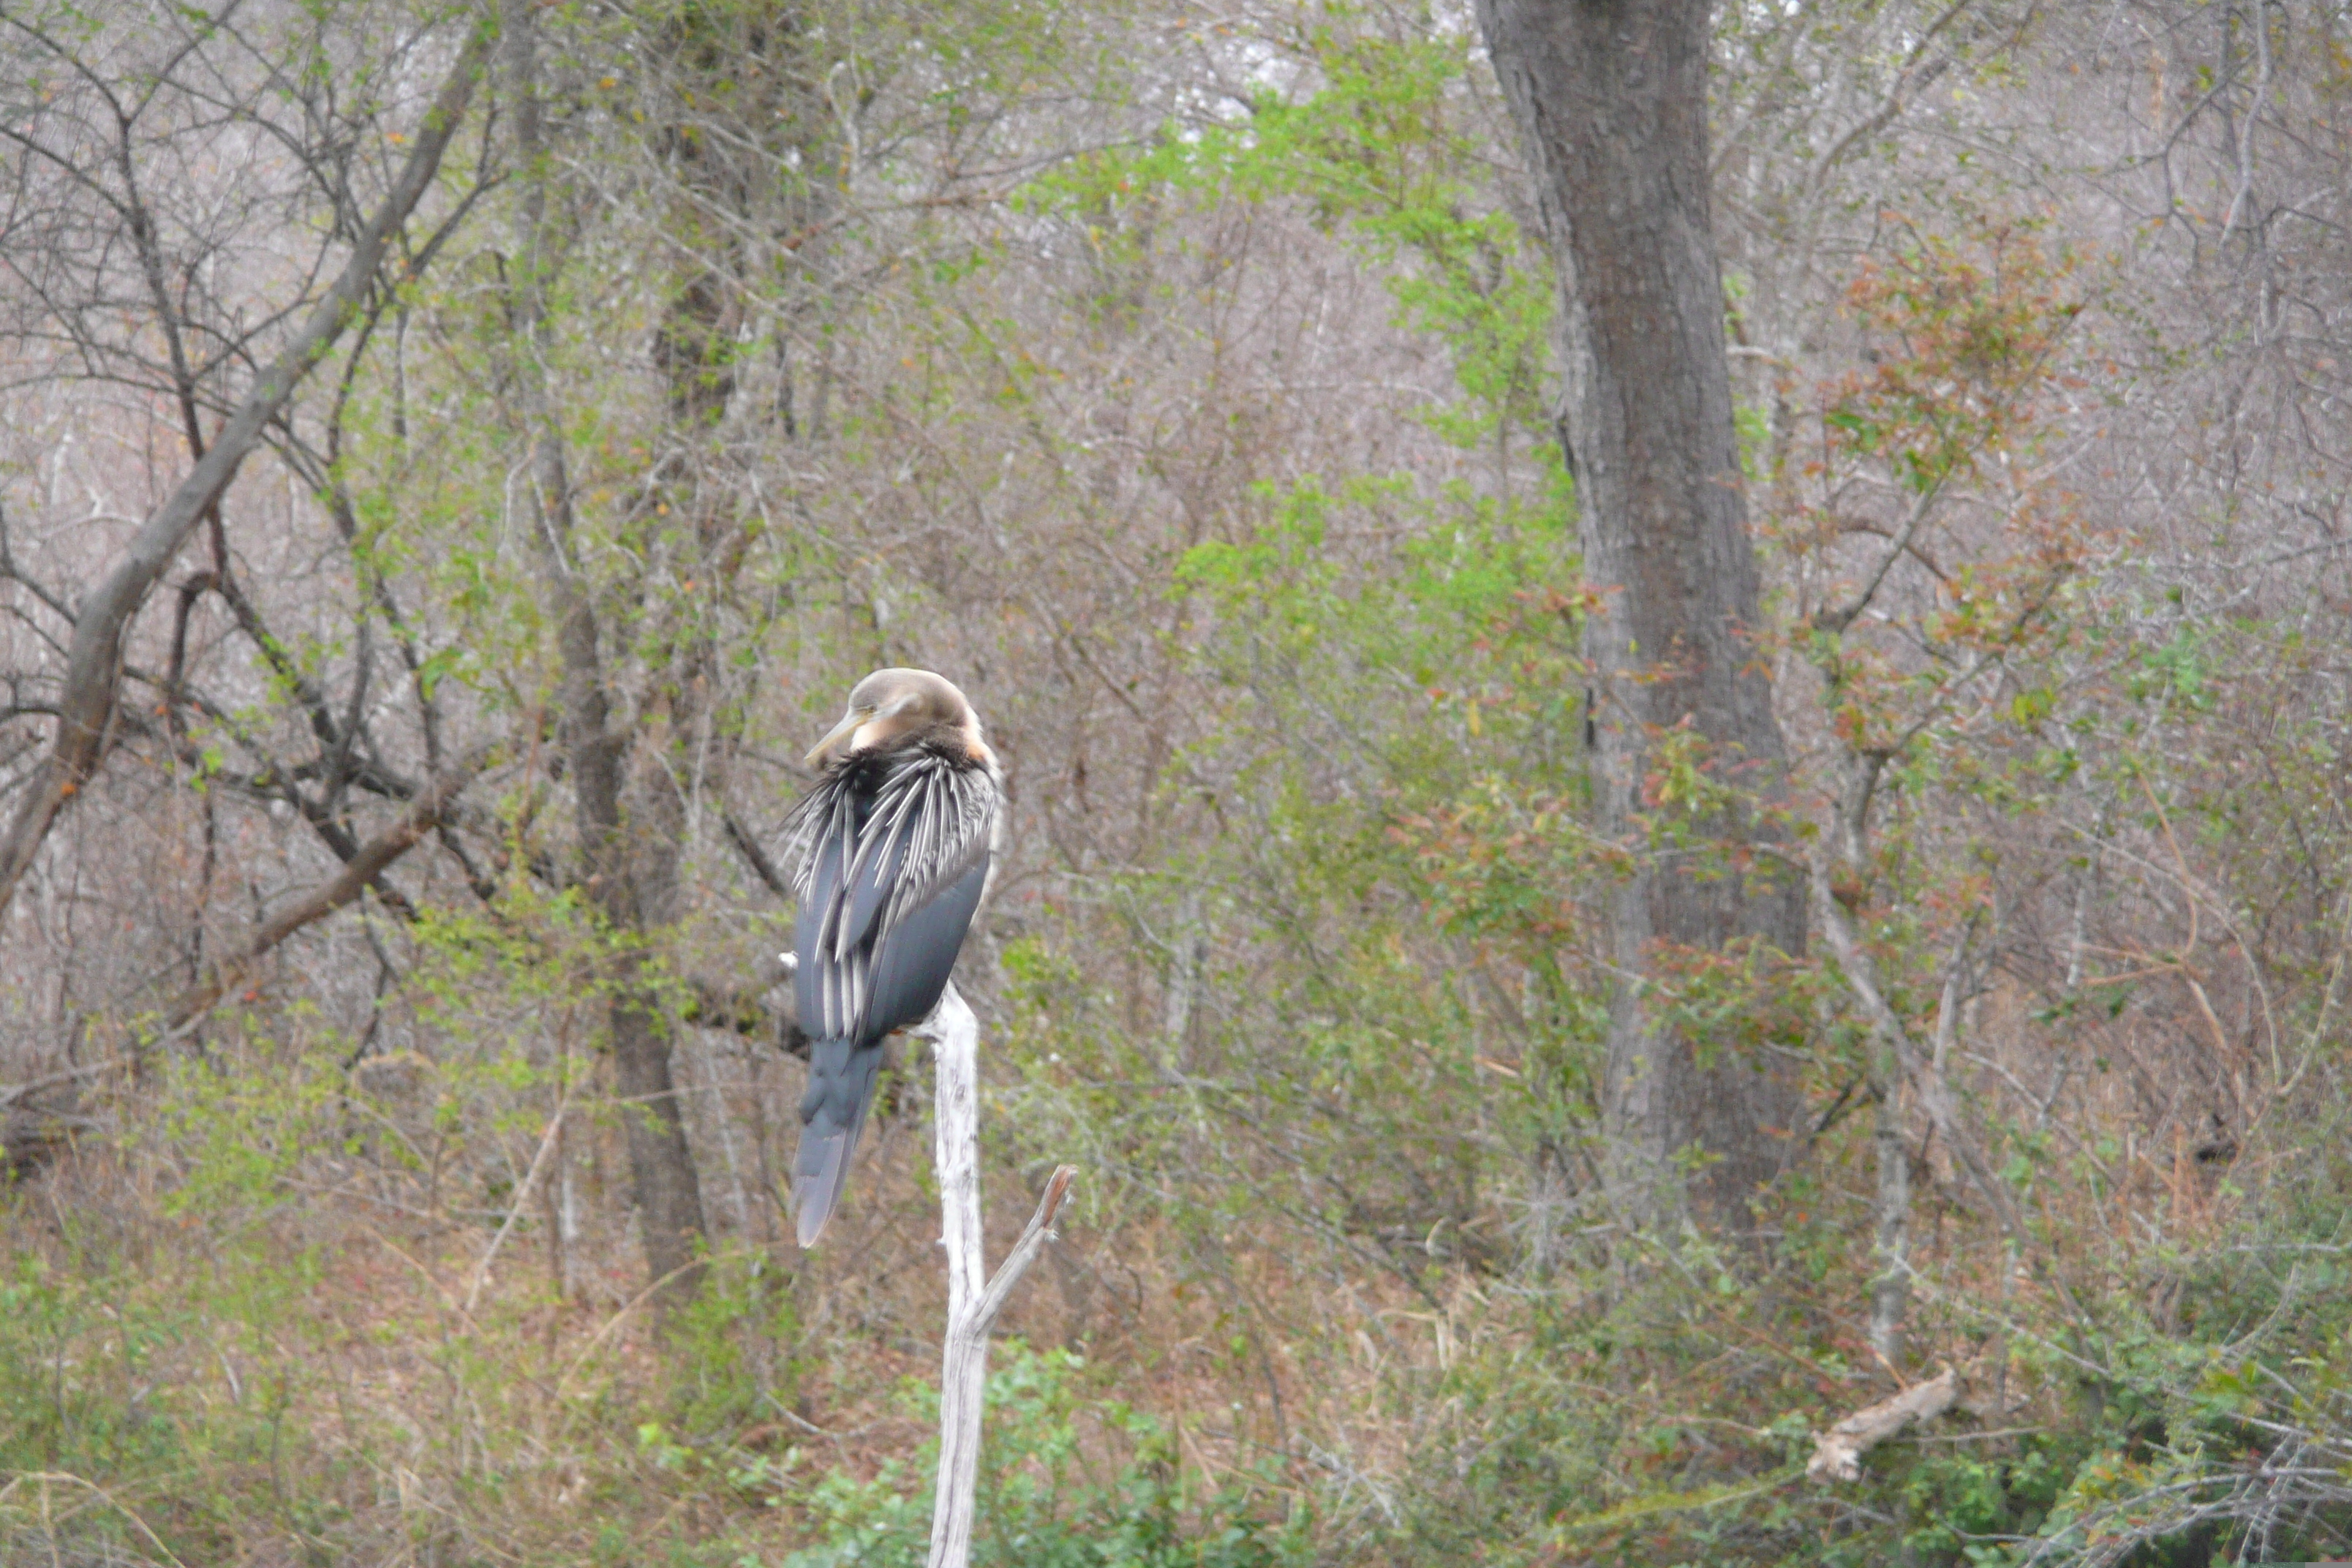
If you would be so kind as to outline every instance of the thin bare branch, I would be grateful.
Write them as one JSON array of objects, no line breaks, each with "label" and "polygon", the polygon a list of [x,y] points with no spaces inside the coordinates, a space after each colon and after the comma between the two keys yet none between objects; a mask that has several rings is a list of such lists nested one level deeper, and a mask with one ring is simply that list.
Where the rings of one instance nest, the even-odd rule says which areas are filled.
[{"label": "thin bare branch", "polygon": [[490,34],[476,29],[424,119],[399,179],[362,235],[340,276],[293,341],[256,384],[204,457],[134,537],[127,552],[81,605],[76,624],[52,751],[0,843],[0,910],[5,910],[58,818],[104,758],[118,692],[123,639],[147,596],[199,521],[215,506],[244,459],[299,386],[341,334],[360,298],[376,274],[390,241],[434,181],[443,153],[458,127],[489,53]]}]

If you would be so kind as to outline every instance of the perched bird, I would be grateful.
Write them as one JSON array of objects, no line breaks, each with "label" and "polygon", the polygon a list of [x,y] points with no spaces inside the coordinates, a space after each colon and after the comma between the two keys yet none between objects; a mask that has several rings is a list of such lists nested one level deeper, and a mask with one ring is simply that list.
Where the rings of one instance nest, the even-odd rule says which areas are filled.
[{"label": "perched bird", "polygon": [[835,1209],[875,1088],[886,1035],[925,1020],[942,995],[988,876],[1001,795],[1001,770],[965,694],[940,676],[915,668],[884,668],[863,679],[852,691],[845,715],[807,756],[821,776],[786,823],[790,847],[797,852],[796,1001],[800,1025],[810,1042],[810,1084],[801,1106],[803,1130],[794,1169],[798,1237],[803,1248],[814,1244]]}]

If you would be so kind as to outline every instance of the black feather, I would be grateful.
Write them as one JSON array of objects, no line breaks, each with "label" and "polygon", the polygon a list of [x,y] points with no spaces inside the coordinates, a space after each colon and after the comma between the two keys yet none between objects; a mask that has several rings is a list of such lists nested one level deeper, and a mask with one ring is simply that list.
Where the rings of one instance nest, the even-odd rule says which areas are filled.
[{"label": "black feather", "polygon": [[872,1098],[883,1054],[879,1042],[861,1047],[845,1039],[812,1041],[810,1085],[801,1109],[803,1126],[794,1166],[798,1238],[803,1249],[814,1245],[834,1211],[845,1181],[848,1166]]},{"label": "black feather", "polygon": [[872,1097],[885,1036],[927,1018],[943,994],[987,879],[997,791],[992,770],[954,747],[927,741],[890,753],[856,753],[827,773],[796,810],[791,826],[801,852],[795,990],[800,1023],[812,1044],[810,1088],[802,1106],[803,1131],[794,1167],[801,1245],[812,1245],[835,1208]]}]

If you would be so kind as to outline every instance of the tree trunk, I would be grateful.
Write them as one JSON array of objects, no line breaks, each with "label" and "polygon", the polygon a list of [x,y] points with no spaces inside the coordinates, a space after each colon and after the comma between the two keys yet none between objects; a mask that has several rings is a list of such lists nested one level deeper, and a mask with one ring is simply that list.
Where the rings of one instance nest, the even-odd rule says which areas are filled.
[{"label": "tree trunk", "polygon": [[[1701,741],[1713,771],[1743,799],[1693,826],[1732,848],[1761,829],[1753,804],[1781,789],[1784,760],[1768,677],[1749,637],[1759,618],[1759,571],[1746,525],[1725,344],[1723,300],[1709,206],[1706,104],[1710,7],[1706,0],[1480,0],[1481,21],[1536,178],[1540,210],[1562,281],[1563,439],[1578,489],[1585,573],[1603,595],[1586,633],[1595,687],[1592,775],[1600,826],[1612,837],[1639,841],[1654,750],[1662,733],[1685,724]],[[1662,955],[1714,955],[1758,942],[1794,956],[1805,941],[1804,891],[1800,882],[1709,874],[1702,857],[1644,854],[1612,898],[1612,947],[1623,982],[1613,998],[1604,1083],[1604,1123],[1617,1201],[1651,1223],[1687,1211],[1720,1227],[1746,1228],[1748,1198],[1792,1158],[1799,1098],[1790,1074],[1769,1059],[1682,1037],[1662,1022],[1655,983]],[[1687,1181],[1676,1173],[1694,1153],[1705,1162]]]},{"label": "tree trunk", "polygon": [[1908,1218],[1909,1211],[1908,1152],[1900,1104],[1900,1066],[1891,1047],[1873,1042],[1871,1079],[1877,1100],[1874,1145],[1876,1182],[1874,1251],[1879,1269],[1872,1283],[1872,1307],[1867,1331],[1868,1343],[1890,1371],[1899,1373],[1906,1352],[1905,1322],[1909,1297]]},{"label": "tree trunk", "polygon": [[532,533],[557,633],[560,733],[574,793],[577,830],[587,888],[605,922],[612,948],[607,965],[608,1028],[625,1122],[635,1198],[647,1268],[666,1307],[679,1304],[694,1293],[704,1225],[698,1182],[672,1079],[669,1029],[655,984],[646,978],[643,938],[676,917],[675,790],[631,788],[632,727],[615,719],[605,679],[592,584],[577,571],[566,448],[547,384],[545,360],[553,337],[548,312],[548,162],[541,132],[534,17],[525,0],[507,0],[503,19],[509,103],[522,186],[512,303],[516,378],[530,442],[529,487],[536,516]]}]

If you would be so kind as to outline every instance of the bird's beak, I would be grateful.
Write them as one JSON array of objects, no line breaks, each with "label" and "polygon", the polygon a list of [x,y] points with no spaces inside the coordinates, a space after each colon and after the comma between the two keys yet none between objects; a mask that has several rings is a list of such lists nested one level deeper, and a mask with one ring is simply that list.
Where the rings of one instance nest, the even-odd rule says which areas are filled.
[{"label": "bird's beak", "polygon": [[845,742],[865,723],[874,716],[875,710],[870,708],[852,708],[834,728],[805,755],[805,763],[812,768],[820,767],[837,746]]}]

